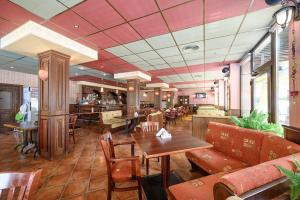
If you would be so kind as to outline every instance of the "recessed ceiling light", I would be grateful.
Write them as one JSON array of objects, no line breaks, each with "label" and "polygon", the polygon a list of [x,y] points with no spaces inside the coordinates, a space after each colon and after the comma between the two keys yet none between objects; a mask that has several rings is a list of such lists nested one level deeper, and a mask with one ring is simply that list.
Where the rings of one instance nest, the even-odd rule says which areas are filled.
[{"label": "recessed ceiling light", "polygon": [[83,70],[86,68],[82,66],[79,66],[78,69]]},{"label": "recessed ceiling light", "polygon": [[75,73],[75,76],[78,76],[79,74],[80,73]]},{"label": "recessed ceiling light", "polygon": [[183,51],[188,53],[191,52],[199,50],[199,46],[198,45],[190,44],[192,45],[187,45],[182,48]]},{"label": "recessed ceiling light", "polygon": [[103,73],[104,76],[106,76],[106,73]]},{"label": "recessed ceiling light", "polygon": [[9,68],[13,69],[15,67],[12,66]]},{"label": "recessed ceiling light", "polygon": [[77,29],[79,28],[79,25],[78,24],[74,24],[74,28]]}]

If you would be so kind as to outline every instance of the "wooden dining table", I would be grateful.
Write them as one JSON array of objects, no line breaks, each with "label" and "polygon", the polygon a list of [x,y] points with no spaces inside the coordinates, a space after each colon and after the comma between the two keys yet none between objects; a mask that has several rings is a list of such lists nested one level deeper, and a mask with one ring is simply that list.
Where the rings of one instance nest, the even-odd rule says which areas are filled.
[{"label": "wooden dining table", "polygon": [[174,154],[182,153],[187,151],[199,149],[212,147],[212,145],[189,134],[179,133],[173,133],[171,138],[163,139],[160,137],[156,137],[156,132],[151,133],[138,133],[132,134],[132,137],[136,143],[138,147],[143,153],[146,158],[161,157],[161,171],[162,187],[166,192],[169,185],[170,175],[170,156]]}]

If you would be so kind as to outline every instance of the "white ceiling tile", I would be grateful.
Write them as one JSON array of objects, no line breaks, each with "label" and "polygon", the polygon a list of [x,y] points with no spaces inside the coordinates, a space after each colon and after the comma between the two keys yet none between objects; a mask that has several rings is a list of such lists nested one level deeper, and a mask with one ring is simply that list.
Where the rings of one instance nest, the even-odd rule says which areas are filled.
[{"label": "white ceiling tile", "polygon": [[224,48],[228,48],[232,44],[234,37],[235,36],[227,36],[225,37],[216,38],[212,39],[206,40],[206,50],[219,49]]},{"label": "white ceiling tile", "polygon": [[128,50],[128,49],[121,45],[117,46],[105,49],[107,51],[119,57],[121,56],[130,55],[132,54],[132,52]]},{"label": "white ceiling tile", "polygon": [[204,60],[202,59],[198,59],[200,60],[190,60],[186,61],[186,62],[188,66],[193,65],[203,64],[204,62]]},{"label": "white ceiling tile", "polygon": [[233,44],[233,46],[250,45],[252,45],[253,48],[254,46],[267,32],[268,31],[263,30],[261,31],[255,31],[240,33],[237,36]]},{"label": "white ceiling tile", "polygon": [[148,67],[145,66],[143,67],[138,67],[141,69],[147,71],[154,70],[156,69],[152,66],[146,66]]},{"label": "white ceiling tile", "polygon": [[[188,43],[190,44],[179,45],[179,48],[182,54],[196,53],[199,52],[204,51],[204,42],[202,41],[197,41],[199,42]],[[193,52],[188,52],[183,50],[183,49],[185,46],[189,46],[190,45],[195,45],[199,46],[199,49]]]},{"label": "white ceiling tile", "polygon": [[129,56],[124,56],[120,58],[130,63],[133,63],[138,62],[143,60],[139,57],[135,55],[127,55]]},{"label": "white ceiling tile", "polygon": [[21,0],[9,0],[16,4],[37,15],[45,19],[49,19],[58,14],[66,10],[68,8],[56,1],[51,0],[51,1],[30,0],[25,0],[27,1]]},{"label": "white ceiling tile", "polygon": [[174,63],[170,63],[168,64],[172,67],[182,67],[186,66],[185,62],[176,62]]},{"label": "white ceiling tile", "polygon": [[129,43],[124,45],[126,47],[131,51],[134,53],[139,53],[153,50],[148,44],[145,40],[140,40],[138,41]]},{"label": "white ceiling tile", "polygon": [[183,44],[191,43],[192,42],[199,41],[203,40],[203,26],[201,25],[202,26],[198,26],[182,30],[174,32],[173,31],[173,35],[178,45]]},{"label": "white ceiling tile", "polygon": [[206,39],[208,39],[220,37],[231,35],[235,35],[236,34],[241,23],[243,18],[243,16],[236,16],[238,17],[234,17],[206,24],[205,27],[206,35],[205,33]]},{"label": "white ceiling tile", "polygon": [[205,80],[213,80],[220,79],[224,77],[224,75],[221,70],[217,70],[219,71],[206,71],[205,74]]},{"label": "white ceiling tile", "polygon": [[247,53],[254,47],[253,44],[247,44],[243,45],[235,46],[235,45],[231,47],[229,54],[244,53],[244,54]]},{"label": "white ceiling tile", "polygon": [[169,68],[171,67],[167,64],[165,63],[163,64],[158,64],[154,65],[154,68],[159,69],[164,69]]},{"label": "white ceiling tile", "polygon": [[83,1],[84,0],[58,0],[70,8],[79,3]]},{"label": "white ceiling tile", "polygon": [[177,56],[164,57],[164,60],[170,64],[171,63],[184,62],[184,61],[181,55],[177,55]]},{"label": "white ceiling tile", "polygon": [[[273,14],[282,6],[278,5],[276,6],[274,6],[263,9],[256,11],[248,13],[241,27],[240,32],[253,31],[259,29],[265,28],[271,25],[272,19]],[[267,31],[266,29],[265,31]],[[254,22],[256,23],[253,23]]]},{"label": "white ceiling tile", "polygon": [[193,81],[194,80],[191,74],[190,73],[187,73],[183,74],[179,74],[180,77],[185,81]]},{"label": "white ceiling tile", "polygon": [[205,63],[208,64],[209,63],[220,62],[224,61],[225,57],[225,55],[220,56],[222,55],[219,56],[209,57],[205,59]]},{"label": "white ceiling tile", "polygon": [[166,64],[164,60],[162,58],[159,58],[157,59],[148,60],[146,61],[152,65]]},{"label": "white ceiling tile", "polygon": [[149,43],[154,49],[158,49],[174,46],[176,45],[170,33],[166,34],[153,37],[146,39]]},{"label": "white ceiling tile", "polygon": [[242,59],[242,57],[246,54],[242,53],[238,53],[236,54],[230,54],[226,57],[226,61],[238,60]]},{"label": "white ceiling tile", "polygon": [[180,52],[176,46],[175,47],[171,47],[157,50],[155,51],[163,57],[173,56],[176,55],[180,55]]},{"label": "white ceiling tile", "polygon": [[147,52],[141,53],[137,54],[137,55],[145,60],[153,59],[160,58],[160,56],[154,51],[149,51]]},{"label": "white ceiling tile", "polygon": [[152,66],[148,63],[144,61],[142,61],[134,63],[135,66],[143,68],[144,67],[148,67]]},{"label": "white ceiling tile", "polygon": [[185,59],[186,60],[197,60],[205,58],[204,57],[204,53],[201,51],[199,51],[196,53],[183,54],[183,56]]},{"label": "white ceiling tile", "polygon": [[206,51],[205,53],[205,57],[207,58],[214,57],[221,57],[228,54],[229,48],[229,47],[227,48],[215,49]]}]

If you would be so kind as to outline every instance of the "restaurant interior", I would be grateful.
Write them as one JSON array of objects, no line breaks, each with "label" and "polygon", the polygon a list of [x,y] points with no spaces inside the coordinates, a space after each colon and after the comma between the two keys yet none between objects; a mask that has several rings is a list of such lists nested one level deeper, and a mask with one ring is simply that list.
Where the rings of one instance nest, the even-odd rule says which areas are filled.
[{"label": "restaurant interior", "polygon": [[0,199],[37,200],[168,200],[300,200],[300,34],[300,0],[68,0],[0,0]]}]

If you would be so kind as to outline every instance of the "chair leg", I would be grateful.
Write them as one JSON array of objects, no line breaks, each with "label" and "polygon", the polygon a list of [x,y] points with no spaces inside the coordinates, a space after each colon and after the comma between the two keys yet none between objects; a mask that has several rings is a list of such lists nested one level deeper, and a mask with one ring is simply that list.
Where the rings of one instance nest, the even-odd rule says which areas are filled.
[{"label": "chair leg", "polygon": [[142,200],[142,191],[141,182],[141,178],[139,177],[137,178],[138,184],[138,199],[141,200]]},{"label": "chair leg", "polygon": [[149,175],[149,159],[146,158],[146,175]]},{"label": "chair leg", "polygon": [[142,167],[144,164],[145,160],[145,156],[143,154],[142,156]]},{"label": "chair leg", "polygon": [[107,196],[107,200],[111,200],[112,194],[112,184],[108,182],[108,187]]}]

